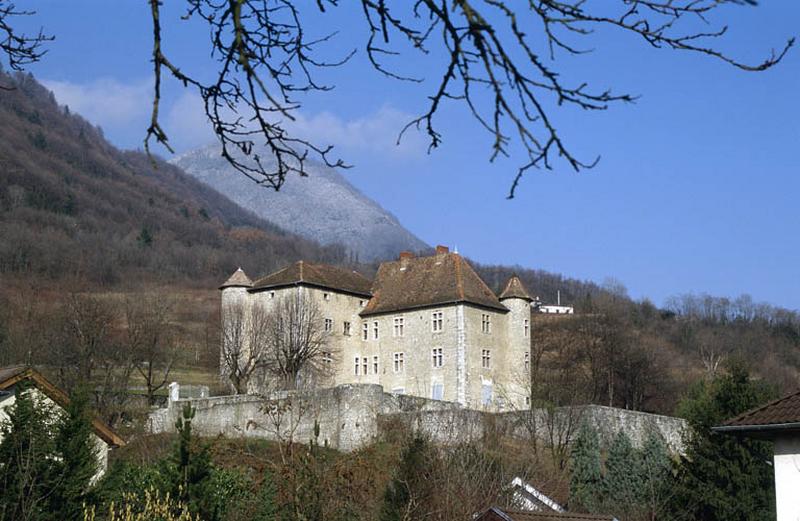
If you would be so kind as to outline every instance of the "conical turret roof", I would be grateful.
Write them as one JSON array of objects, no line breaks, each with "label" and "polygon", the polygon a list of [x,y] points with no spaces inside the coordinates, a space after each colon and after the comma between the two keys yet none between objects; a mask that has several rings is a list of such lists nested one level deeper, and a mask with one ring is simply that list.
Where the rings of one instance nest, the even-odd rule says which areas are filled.
[{"label": "conical turret roof", "polygon": [[530,302],[534,300],[529,293],[517,275],[511,275],[499,297],[500,300],[511,298],[523,299]]},{"label": "conical turret roof", "polygon": [[223,289],[231,287],[243,287],[248,288],[252,287],[253,283],[249,277],[245,273],[241,268],[238,268],[218,289]]}]

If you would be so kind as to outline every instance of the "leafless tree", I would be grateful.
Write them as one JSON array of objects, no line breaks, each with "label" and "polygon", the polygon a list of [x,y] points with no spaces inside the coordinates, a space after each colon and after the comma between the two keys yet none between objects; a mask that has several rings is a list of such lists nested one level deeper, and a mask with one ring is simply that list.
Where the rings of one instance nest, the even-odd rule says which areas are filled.
[{"label": "leafless tree", "polygon": [[[424,79],[410,77],[385,64],[388,59],[404,53],[419,53],[419,57],[446,56],[426,109],[403,129],[423,128],[433,150],[443,140],[433,121],[443,102],[456,100],[466,105],[480,127],[489,132],[492,160],[508,153],[513,138],[528,153],[508,193],[511,198],[523,174],[531,168],[552,169],[552,159],[561,158],[575,171],[594,166],[598,159],[586,162],[576,158],[561,138],[552,114],[552,106],[573,106],[588,111],[605,110],[612,104],[634,101],[634,95],[590,88],[586,79],[569,84],[554,66],[556,54],[577,55],[592,51],[588,41],[596,29],[608,28],[640,39],[652,47],[688,51],[718,59],[742,70],[761,71],[778,63],[795,40],[790,39],[779,53],[773,52],[762,62],[751,66],[728,56],[713,46],[713,40],[726,34],[727,26],[711,26],[710,18],[725,4],[755,4],[754,0],[643,0],[589,3],[584,0],[547,0],[519,3],[496,0],[420,0],[413,2],[378,0],[340,3],[361,8],[368,33],[365,49],[374,70],[396,80],[420,82]],[[220,61],[215,76],[206,83],[169,59],[163,50],[160,0],[150,0],[153,27],[154,105],[145,143],[153,139],[169,148],[168,137],[158,120],[163,70],[186,86],[197,90],[205,103],[205,111],[222,146],[222,155],[239,171],[260,183],[279,189],[290,172],[306,175],[305,164],[310,154],[330,165],[343,166],[342,161],[329,159],[331,147],[314,144],[291,134],[281,120],[292,120],[300,106],[298,95],[310,91],[325,91],[332,87],[315,81],[316,69],[343,64],[353,54],[349,51],[333,62],[323,60],[321,49],[337,32],[314,39],[308,37],[297,3],[290,0],[189,0],[185,18],[199,18],[210,26],[211,52]],[[340,6],[339,0],[317,0],[316,7],[323,14]],[[274,161],[265,161],[256,142],[263,142]],[[539,46],[550,51],[540,54]]]},{"label": "leafless tree", "polygon": [[332,363],[332,354],[329,347],[328,334],[324,329],[323,318],[316,303],[304,292],[292,292],[292,294],[282,297],[268,315],[266,331],[266,348],[264,352],[263,364],[267,373],[281,382],[284,389],[295,389],[302,385],[308,387],[312,386],[330,374]]},{"label": "leafless tree", "polygon": [[124,340],[126,347],[132,355],[135,369],[144,381],[149,405],[155,405],[155,394],[166,385],[171,371],[177,357],[179,341],[174,327],[170,322],[170,315],[173,309],[173,304],[171,300],[163,296],[153,294],[130,297],[126,300],[124,312],[126,321]]},{"label": "leafless tree", "polygon": [[33,11],[17,9],[14,3],[4,0],[0,0],[0,49],[7,57],[9,66],[13,70],[21,70],[27,65],[37,61],[47,52],[42,46],[47,42],[53,40],[53,37],[45,35],[41,30],[33,36],[17,32],[12,25],[12,18],[20,16],[27,16],[34,15]]},{"label": "leafless tree", "polygon": [[88,385],[93,391],[96,407],[105,420],[114,425],[124,416],[129,399],[128,389],[133,366],[131,354],[121,347],[118,326],[120,315],[118,306],[110,299],[95,295],[74,293],[67,296],[48,328],[50,350],[47,361],[56,370],[60,384],[70,391],[80,385]]},{"label": "leafless tree", "polygon": [[248,390],[248,385],[261,365],[267,351],[268,325],[268,314],[265,308],[259,304],[248,306],[240,302],[223,307],[221,321],[221,352],[220,357],[221,371],[228,379],[236,394],[246,394]]}]

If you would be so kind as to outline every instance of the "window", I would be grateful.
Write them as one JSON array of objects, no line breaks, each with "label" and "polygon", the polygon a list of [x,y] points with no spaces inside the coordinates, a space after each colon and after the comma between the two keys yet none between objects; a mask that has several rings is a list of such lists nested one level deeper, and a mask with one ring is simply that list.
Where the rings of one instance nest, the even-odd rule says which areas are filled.
[{"label": "window", "polygon": [[391,392],[394,394],[398,394],[400,395],[405,394],[405,389],[402,387],[395,387],[397,388],[393,388]]},{"label": "window", "polygon": [[330,299],[330,294],[328,293],[323,293],[323,298],[325,301],[329,301]]},{"label": "window", "polygon": [[432,391],[431,395],[432,399],[437,400],[442,400],[444,399],[443,394],[443,387],[444,387],[442,383],[434,383],[432,386]]},{"label": "window", "polygon": [[530,353],[526,352],[524,356],[524,367],[526,372],[530,370]]},{"label": "window", "polygon": [[322,353],[322,357],[321,357],[323,364],[330,365],[333,361],[333,357],[331,352],[327,351],[323,351]]},{"label": "window", "polygon": [[485,368],[490,368],[491,366],[491,355],[490,350],[486,349],[485,349],[483,350],[482,351],[482,367]]},{"label": "window", "polygon": [[368,359],[367,357],[363,357],[362,360],[362,373],[363,375],[367,375],[368,373]]},{"label": "window", "polygon": [[525,405],[529,407],[531,399],[530,396],[526,396],[525,399]]},{"label": "window", "polygon": [[354,367],[354,373],[357,377],[360,373],[360,366],[361,368],[360,361],[360,357],[355,357],[354,362],[355,360]]},{"label": "window", "polygon": [[394,354],[394,373],[400,373],[404,371],[404,353],[400,352]]},{"label": "window", "polygon": [[482,383],[482,405],[486,406],[490,406],[492,402],[492,383]]},{"label": "window", "polygon": [[481,329],[482,333],[490,334],[491,330],[491,318],[489,314],[482,314],[481,317]]},{"label": "window", "polygon": [[327,317],[324,321],[324,329],[327,333],[328,332],[332,331],[333,327],[333,320]]},{"label": "window", "polygon": [[443,348],[434,348],[432,351],[432,363],[434,368],[439,368],[443,366]]},{"label": "window", "polygon": [[364,307],[366,303],[366,301],[364,300],[359,300],[359,305],[360,307]]},{"label": "window", "polygon": [[373,356],[373,374],[378,374],[379,370],[379,357],[377,356]]},{"label": "window", "polygon": [[367,322],[362,323],[362,340],[366,341],[367,339],[368,341],[368,335],[369,327]]},{"label": "window", "polygon": [[378,321],[374,321],[373,324],[373,339],[377,340],[379,337],[379,325]]},{"label": "window", "polygon": [[275,292],[273,291],[271,291],[269,295],[271,300],[272,299],[275,297]]},{"label": "window", "polygon": [[343,326],[343,334],[347,336],[351,336],[351,323],[348,321],[344,321]]},{"label": "window", "polygon": [[443,312],[439,311],[432,312],[432,332],[439,332],[443,331]]},{"label": "window", "polygon": [[530,328],[529,321],[530,320],[526,319],[524,321],[524,337],[528,337]]},{"label": "window", "polygon": [[403,337],[404,333],[404,317],[395,317],[393,321],[393,337]]}]

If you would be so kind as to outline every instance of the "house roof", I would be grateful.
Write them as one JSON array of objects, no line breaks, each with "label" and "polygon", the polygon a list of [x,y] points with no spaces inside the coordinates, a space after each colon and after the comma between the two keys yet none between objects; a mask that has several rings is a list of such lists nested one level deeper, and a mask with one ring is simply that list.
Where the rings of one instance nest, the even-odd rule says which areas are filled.
[{"label": "house roof", "polygon": [[254,281],[251,291],[257,291],[295,285],[306,285],[319,287],[367,297],[371,297],[371,281],[358,272],[323,264],[314,264],[304,261],[299,261],[287,267]]},{"label": "house roof", "polygon": [[540,511],[524,511],[501,509],[497,507],[491,507],[477,517],[475,521],[616,521],[616,517],[609,515],[584,514],[564,512],[565,513]]},{"label": "house roof", "polygon": [[467,303],[504,312],[508,310],[465,260],[458,253],[438,253],[432,256],[420,257],[404,256],[396,261],[382,263],[379,268],[372,288],[373,296],[361,314],[363,316],[445,304]]},{"label": "house roof", "polygon": [[712,428],[718,432],[726,432],[747,434],[759,437],[770,437],[779,431],[795,431],[800,432],[800,390],[797,391],[745,412],[724,422],[721,426]]},{"label": "house roof", "polygon": [[[11,366],[7,367],[0,367],[0,391],[4,391],[13,387],[22,381],[26,380],[32,382],[38,389],[59,406],[64,407],[68,406],[70,400],[67,394],[49,381],[40,373],[32,368],[24,366]],[[92,425],[96,435],[109,445],[119,447],[127,444],[113,429],[100,419],[95,417],[92,421]]]},{"label": "house roof", "polygon": [[249,277],[245,273],[241,268],[237,268],[237,270],[218,288],[221,290],[230,287],[244,287],[249,288],[253,286],[253,283]]},{"label": "house roof", "polygon": [[514,298],[523,299],[532,302],[533,300],[529,293],[522,282],[517,275],[511,275],[499,297],[501,301],[508,298]]}]

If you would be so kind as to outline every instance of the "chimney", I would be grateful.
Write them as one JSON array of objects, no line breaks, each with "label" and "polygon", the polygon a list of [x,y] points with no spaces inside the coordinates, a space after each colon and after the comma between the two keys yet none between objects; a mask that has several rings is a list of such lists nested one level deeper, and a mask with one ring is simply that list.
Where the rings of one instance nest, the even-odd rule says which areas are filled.
[{"label": "chimney", "polygon": [[441,245],[437,245],[436,248],[436,254],[445,254],[449,253],[449,248],[446,246]]},{"label": "chimney", "polygon": [[409,251],[401,251],[399,255],[399,259],[398,260],[410,259],[414,257],[413,253]]}]

